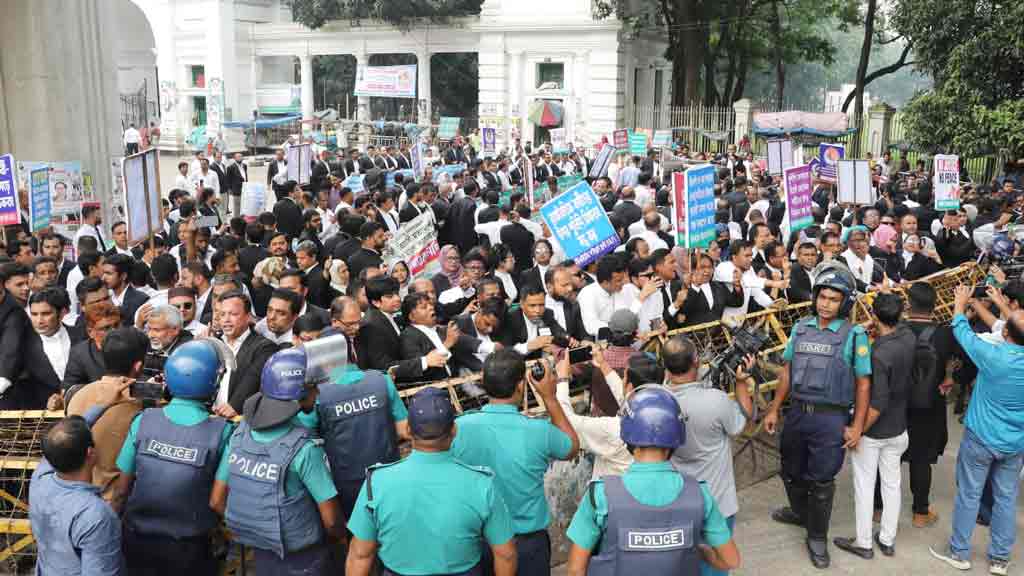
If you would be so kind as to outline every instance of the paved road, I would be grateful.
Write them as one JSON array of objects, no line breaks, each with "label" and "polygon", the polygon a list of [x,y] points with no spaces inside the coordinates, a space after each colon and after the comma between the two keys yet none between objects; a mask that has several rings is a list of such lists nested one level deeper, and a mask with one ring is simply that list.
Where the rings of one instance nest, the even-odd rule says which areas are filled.
[{"label": "paved road", "polygon": [[[901,508],[900,530],[896,539],[896,555],[892,558],[884,557],[877,550],[874,560],[863,560],[831,546],[832,568],[826,572],[815,570],[806,558],[802,531],[775,523],[770,518],[770,511],[786,499],[782,483],[777,477],[739,492],[740,510],[738,515],[735,537],[741,551],[742,567],[733,573],[740,576],[780,575],[791,576],[838,574],[901,576],[906,575],[989,574],[985,552],[988,542],[988,528],[978,527],[974,534],[973,568],[970,572],[961,573],[931,558],[927,547],[948,541],[954,494],[955,458],[963,428],[950,415],[950,442],[933,475],[933,507],[940,516],[938,523],[926,529],[913,528],[907,467],[903,467],[903,504]],[[854,536],[852,475],[847,466],[839,475],[830,537],[837,535]],[[1020,538],[1012,556],[1017,563],[1011,564],[1010,574],[1023,574]],[[1024,515],[1018,502],[1018,533],[1024,534]],[[553,572],[559,576],[567,574],[563,565]]]}]

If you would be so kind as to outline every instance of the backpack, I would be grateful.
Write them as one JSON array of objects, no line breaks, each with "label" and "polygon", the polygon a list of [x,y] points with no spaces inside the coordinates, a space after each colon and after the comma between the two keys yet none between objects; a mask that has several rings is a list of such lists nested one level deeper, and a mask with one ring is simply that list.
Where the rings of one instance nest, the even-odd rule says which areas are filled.
[{"label": "backpack", "polygon": [[935,325],[929,325],[917,335],[913,367],[911,371],[910,404],[911,409],[928,409],[932,407],[935,389],[934,383],[938,368],[939,356],[932,342],[932,338],[936,329]]}]

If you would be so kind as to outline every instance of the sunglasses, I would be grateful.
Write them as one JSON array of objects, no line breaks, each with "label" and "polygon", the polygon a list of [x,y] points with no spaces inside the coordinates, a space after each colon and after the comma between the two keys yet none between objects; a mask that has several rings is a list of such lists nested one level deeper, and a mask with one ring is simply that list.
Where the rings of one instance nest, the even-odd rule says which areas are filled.
[{"label": "sunglasses", "polygon": [[172,304],[172,306],[178,309],[185,310],[190,310],[194,307],[194,303],[190,302],[183,302],[185,303]]}]

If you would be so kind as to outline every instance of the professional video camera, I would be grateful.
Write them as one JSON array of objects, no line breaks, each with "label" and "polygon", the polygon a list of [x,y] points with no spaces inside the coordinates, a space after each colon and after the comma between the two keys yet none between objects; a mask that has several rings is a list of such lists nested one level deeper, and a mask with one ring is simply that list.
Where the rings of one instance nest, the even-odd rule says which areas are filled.
[{"label": "professional video camera", "polygon": [[[708,371],[704,380],[709,384],[726,392],[731,392],[735,386],[735,377],[737,369],[748,355],[756,355],[769,344],[769,335],[765,332],[741,325],[731,329],[732,342],[730,346],[708,362]],[[762,380],[756,363],[751,374],[757,383]]]}]

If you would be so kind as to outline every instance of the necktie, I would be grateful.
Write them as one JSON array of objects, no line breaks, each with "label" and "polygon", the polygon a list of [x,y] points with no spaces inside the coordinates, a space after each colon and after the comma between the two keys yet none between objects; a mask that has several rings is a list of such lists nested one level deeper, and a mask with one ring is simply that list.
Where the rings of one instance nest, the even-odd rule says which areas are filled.
[{"label": "necktie", "polygon": [[349,363],[353,365],[358,365],[358,357],[357,348],[356,344],[354,340],[348,340]]},{"label": "necktie", "polygon": [[106,252],[105,242],[103,241],[102,236],[100,230],[98,226],[94,226],[94,230],[95,230],[100,252]]}]

